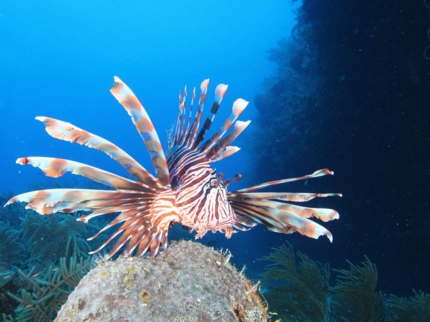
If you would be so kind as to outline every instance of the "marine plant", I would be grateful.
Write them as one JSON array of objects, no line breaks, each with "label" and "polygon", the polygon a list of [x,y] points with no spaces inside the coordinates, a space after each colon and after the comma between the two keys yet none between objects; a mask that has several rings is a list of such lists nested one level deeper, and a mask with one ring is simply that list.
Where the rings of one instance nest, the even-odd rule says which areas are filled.
[{"label": "marine plant", "polygon": [[[89,248],[88,242],[81,236],[94,227],[76,221],[75,216],[61,215],[56,217],[50,216],[35,216],[34,211],[25,209],[22,205],[17,205],[0,209],[1,219],[7,220],[7,222],[0,221],[0,281],[1,311],[3,315],[3,321],[50,321],[55,316],[56,312],[65,301],[67,296],[83,275],[89,268],[90,260],[88,256]],[[15,307],[15,315],[9,315],[5,312],[12,312]],[[12,219],[13,225],[8,222]]]},{"label": "marine plant", "polygon": [[[264,295],[268,302],[270,312],[283,321],[325,321],[336,322],[340,321],[399,322],[413,321],[418,322],[424,322],[429,321],[430,313],[430,294],[413,290],[414,296],[410,298],[401,298],[394,295],[384,298],[381,292],[376,290],[378,279],[378,272],[375,264],[366,256],[361,265],[356,265],[348,261],[349,269],[330,269],[328,264],[322,264],[299,252],[297,254],[298,262],[292,246],[288,243],[276,249],[269,255],[260,259],[270,262],[262,276],[262,283],[266,290]],[[331,272],[337,273],[335,286],[330,287],[329,280]]]},{"label": "marine plant", "polygon": [[333,295],[331,298],[331,308],[332,312],[331,321],[384,321],[385,313],[383,303],[383,297],[381,292],[376,290],[378,275],[376,265],[371,262],[366,255],[364,260],[361,266],[352,263],[348,260],[349,269],[333,270],[338,273],[335,287],[331,288]]},{"label": "marine plant", "polygon": [[16,300],[19,304],[15,311],[15,315],[3,315],[3,321],[52,321],[61,307],[66,301],[68,296],[84,275],[88,272],[91,267],[91,259],[81,257],[73,256],[68,258],[64,257],[60,259],[58,266],[48,266],[44,271],[39,273],[35,272],[36,267],[33,267],[30,271],[26,273],[17,268],[17,272],[22,281],[21,294],[16,294],[8,293],[9,296]]},{"label": "marine plant", "polygon": [[428,321],[430,318],[430,295],[420,291],[413,290],[414,296],[409,298],[399,297],[391,294],[385,304],[385,307],[387,311],[387,321],[407,322],[412,321]]},{"label": "marine plant", "polygon": [[[24,261],[25,257],[24,246],[21,239],[21,231],[12,228],[9,222],[0,221],[0,266],[8,267],[13,264],[18,264]],[[2,282],[0,281],[0,287]]]},{"label": "marine plant", "polygon": [[29,258],[28,266],[39,265],[45,267],[51,265],[55,265],[61,257],[69,257],[73,256],[80,257],[86,257],[90,249],[87,241],[81,236],[86,234],[87,228],[84,224],[77,222],[74,216],[61,215],[57,217],[53,216],[39,216],[35,215],[34,211],[29,210],[23,215],[22,224],[23,237],[27,247],[31,254]]},{"label": "marine plant", "polygon": [[270,311],[274,311],[281,317],[287,321],[326,321],[328,314],[328,304],[330,269],[329,264],[322,264],[316,261],[311,260],[307,255],[297,252],[298,262],[291,244],[287,243],[276,249],[269,255],[261,259],[270,262],[267,269],[262,275],[262,284],[267,286],[267,291],[264,295],[270,306]]}]

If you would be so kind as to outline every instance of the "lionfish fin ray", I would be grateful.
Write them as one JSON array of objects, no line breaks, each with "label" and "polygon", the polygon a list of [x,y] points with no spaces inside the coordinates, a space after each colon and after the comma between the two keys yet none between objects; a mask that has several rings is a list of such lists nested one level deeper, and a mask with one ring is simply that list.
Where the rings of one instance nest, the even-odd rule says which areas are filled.
[{"label": "lionfish fin ray", "polygon": [[288,233],[298,232],[302,235],[316,239],[321,236],[325,235],[332,243],[333,239],[332,233],[322,226],[306,218],[300,217],[282,210],[274,208],[243,203],[237,204],[233,203],[232,206],[237,213],[250,219],[263,224],[270,230],[276,232],[290,234]]},{"label": "lionfish fin ray", "polygon": [[163,187],[170,185],[170,179],[169,172],[164,152],[157,133],[149,116],[141,103],[128,86],[115,76],[114,79],[114,84],[110,91],[112,94],[127,111],[144,142],[150,154],[152,162],[156,172],[158,179]]},{"label": "lionfish fin ray", "polygon": [[340,218],[338,212],[332,209],[324,208],[316,208],[304,207],[286,203],[271,200],[259,199],[243,199],[239,197],[230,197],[229,200],[233,202],[242,203],[259,207],[275,208],[299,217],[305,218],[309,218],[314,217],[319,219],[325,222]]},{"label": "lionfish fin ray", "polygon": [[321,197],[342,196],[340,193],[307,193],[299,192],[301,193],[283,192],[277,192],[243,193],[240,192],[236,193],[230,193],[229,198],[236,197],[248,199],[270,199],[286,201],[301,202],[306,202],[311,200],[315,198]]},{"label": "lionfish fin ray", "polygon": [[194,87],[192,95],[191,101],[188,118],[187,119],[187,123],[186,128],[185,128],[180,142],[179,143],[179,144],[184,145],[186,141],[190,131],[190,128],[192,116],[194,102],[196,94],[196,88]]},{"label": "lionfish fin ray", "polygon": [[118,146],[103,138],[82,129],[70,123],[43,116],[39,116],[35,119],[44,123],[47,133],[51,136],[58,139],[87,146],[96,149],[105,153],[121,165],[134,177],[141,182],[155,188],[161,188],[161,186],[153,176],[135,160]]},{"label": "lionfish fin ray", "polygon": [[255,190],[259,190],[267,187],[286,183],[297,181],[310,179],[327,175],[333,175],[334,173],[335,172],[329,170],[325,168],[326,169],[322,169],[318,170],[311,174],[300,177],[284,179],[272,181],[264,183],[250,187],[242,189],[232,192],[234,195],[234,193],[243,192],[247,192]]},{"label": "lionfish fin ray", "polygon": [[[194,143],[193,148],[195,149],[198,147],[205,137],[213,122],[223,99],[228,88],[228,85],[223,84],[219,84],[216,88],[215,93],[215,97],[210,113],[205,122],[200,130],[198,135]],[[204,145],[200,150],[201,152],[204,151]]]},{"label": "lionfish fin ray", "polygon": [[[48,215],[60,212],[67,213],[78,211],[92,211],[104,214],[123,210],[127,207],[127,203],[132,202],[141,201],[142,199],[153,198],[153,194],[139,191],[130,191],[126,192],[114,190],[77,189],[47,189],[45,190],[32,191],[15,196],[8,201],[4,206],[17,202],[23,202],[27,203],[26,208],[34,210],[40,214],[44,215]],[[86,220],[80,219],[88,216],[79,217],[80,221],[88,222]]]},{"label": "lionfish fin ray", "polygon": [[234,154],[240,150],[240,148],[235,146],[227,146],[226,148],[220,151],[216,154],[212,156],[209,160],[209,162],[216,162],[225,159],[230,156]]},{"label": "lionfish fin ray", "polygon": [[[235,129],[237,132],[236,124],[240,121],[236,122],[237,119],[245,109],[249,103],[244,100],[239,98],[233,103],[232,112],[230,116],[225,120],[223,124],[217,132],[208,140],[204,143],[201,149],[201,152],[210,151],[213,147],[224,135],[230,128],[235,123]],[[244,127],[235,137],[236,137],[249,125],[250,121],[246,122],[240,122],[243,123],[248,123]],[[223,148],[224,148],[233,141],[234,138],[224,145]]]},{"label": "lionfish fin ray", "polygon": [[94,236],[91,239],[95,238],[108,229],[122,223],[115,233],[98,249],[93,252],[97,252],[101,250],[117,236],[120,235],[109,254],[108,257],[112,257],[121,249],[125,247],[123,253],[128,256],[135,250],[137,256],[142,256],[149,249],[151,256],[155,256],[159,250],[164,250],[167,245],[167,241],[168,231],[172,223],[181,222],[181,217],[175,206],[173,197],[176,193],[173,191],[165,191],[155,194],[152,198],[147,198],[143,203],[141,199],[132,200],[124,205],[120,215],[115,218]]},{"label": "lionfish fin ray", "polygon": [[29,164],[42,170],[47,176],[56,178],[62,176],[65,172],[69,172],[86,177],[96,182],[118,189],[142,191],[154,191],[154,189],[142,183],[133,181],[95,167],[69,160],[57,158],[39,157],[25,157],[17,159],[16,163],[23,165]]},{"label": "lionfish fin ray", "polygon": [[208,88],[210,79],[205,79],[201,84],[200,86],[201,92],[197,109],[196,114],[193,120],[190,130],[187,134],[184,144],[190,147],[194,145],[198,129],[199,129],[202,116]]},{"label": "lionfish fin ray", "polygon": [[209,152],[206,154],[211,158],[215,156],[219,153],[221,152],[241,134],[247,127],[250,123],[252,121],[237,121],[234,126],[233,131],[228,134],[225,138],[213,145]]}]

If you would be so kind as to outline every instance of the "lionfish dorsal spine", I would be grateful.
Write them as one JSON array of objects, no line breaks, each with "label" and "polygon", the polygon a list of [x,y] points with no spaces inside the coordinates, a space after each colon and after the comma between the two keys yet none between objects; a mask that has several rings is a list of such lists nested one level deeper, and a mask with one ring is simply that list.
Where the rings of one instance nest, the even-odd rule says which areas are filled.
[{"label": "lionfish dorsal spine", "polygon": [[[233,104],[232,111],[231,115],[228,117],[218,131],[207,141],[203,145],[201,149],[202,152],[209,151],[208,154],[211,158],[215,154],[221,150],[225,148],[250,124],[250,121],[245,122],[239,121],[236,122],[237,119],[245,109],[249,103],[242,99],[237,99]],[[234,135],[230,136],[228,140],[224,141],[229,143],[225,144],[218,144],[219,140],[223,137],[234,123]],[[215,152],[210,150],[216,145]],[[238,128],[238,124],[241,124]]]},{"label": "lionfish dorsal spine", "polygon": [[184,89],[184,93],[183,97],[180,90],[179,93],[179,97],[178,102],[179,100],[179,110],[177,119],[176,124],[175,131],[173,139],[173,145],[177,145],[181,138],[184,125],[185,114],[186,106],[186,100],[187,94],[186,85]]},{"label": "lionfish dorsal spine", "polygon": [[186,140],[187,135],[189,132],[192,116],[194,102],[196,94],[196,89],[194,86],[190,105],[189,114],[187,120],[187,124],[184,132],[180,142],[181,145],[184,145]]},{"label": "lionfish dorsal spine", "polygon": [[[228,88],[228,85],[223,84],[219,84],[216,88],[215,93],[215,98],[212,107],[208,116],[198,134],[193,146],[196,150],[201,143],[205,137],[213,122],[226,92]],[[202,151],[201,148],[200,151]]]},{"label": "lionfish dorsal spine", "polygon": [[193,147],[197,133],[198,129],[199,129],[202,116],[208,88],[210,79],[205,79],[201,84],[200,86],[201,92],[197,108],[196,114],[193,121],[191,128],[185,139],[185,143],[184,145],[191,147]]},{"label": "lionfish dorsal spine", "polygon": [[170,176],[164,152],[157,133],[148,114],[141,103],[128,86],[115,76],[114,79],[114,84],[110,91],[112,94],[127,111],[144,142],[149,153],[158,179],[163,187],[170,185]]},{"label": "lionfish dorsal spine", "polygon": [[240,150],[240,148],[234,147],[230,147],[230,149],[226,150],[229,145],[248,127],[251,121],[236,121],[233,129],[226,137],[220,140],[215,141],[216,143],[211,149],[207,154],[210,158],[210,160],[215,156],[221,154],[219,153],[228,152],[223,154],[222,158],[216,157],[216,161],[218,161],[232,155]]}]

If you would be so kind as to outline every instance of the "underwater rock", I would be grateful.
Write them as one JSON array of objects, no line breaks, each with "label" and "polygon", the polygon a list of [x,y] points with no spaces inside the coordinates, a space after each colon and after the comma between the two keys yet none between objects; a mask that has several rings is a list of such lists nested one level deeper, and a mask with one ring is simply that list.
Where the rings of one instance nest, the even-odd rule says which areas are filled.
[{"label": "underwater rock", "polygon": [[266,310],[251,283],[228,262],[230,254],[222,254],[199,243],[188,241],[180,241],[169,246],[165,252],[154,258],[120,258],[114,261],[101,262],[82,279],[59,312],[56,321],[153,321],[267,321]]}]

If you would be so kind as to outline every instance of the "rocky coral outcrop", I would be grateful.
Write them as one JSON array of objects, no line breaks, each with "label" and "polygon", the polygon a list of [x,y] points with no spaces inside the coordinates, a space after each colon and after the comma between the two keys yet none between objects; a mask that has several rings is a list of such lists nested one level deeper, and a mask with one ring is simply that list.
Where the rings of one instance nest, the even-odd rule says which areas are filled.
[{"label": "rocky coral outcrop", "polygon": [[59,312],[56,321],[153,321],[263,321],[267,320],[264,306],[251,283],[229,263],[230,254],[223,254],[196,242],[183,241],[173,244],[162,254],[154,258],[121,258],[115,261],[101,262],[82,279]]}]

